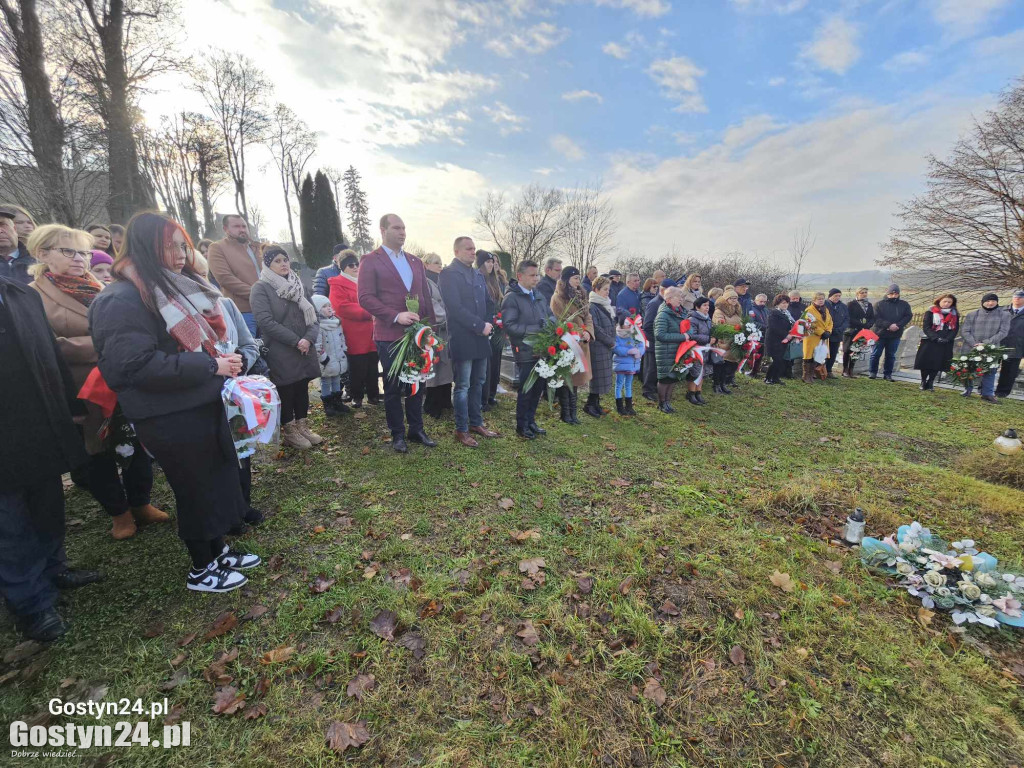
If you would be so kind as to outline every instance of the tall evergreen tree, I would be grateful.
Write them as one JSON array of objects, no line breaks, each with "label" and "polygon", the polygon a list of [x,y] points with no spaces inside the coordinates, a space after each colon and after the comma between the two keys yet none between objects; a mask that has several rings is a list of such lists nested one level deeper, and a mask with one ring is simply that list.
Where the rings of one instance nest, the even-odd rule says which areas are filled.
[{"label": "tall evergreen tree", "polygon": [[353,166],[349,166],[343,176],[349,228],[352,239],[352,247],[360,254],[368,253],[373,247],[373,240],[371,236],[371,226],[365,194],[360,187],[361,177],[359,173]]},{"label": "tall evergreen tree", "polygon": [[334,245],[342,241],[341,225],[338,217],[337,208],[330,181],[322,171],[317,170],[314,180],[313,201],[313,210],[315,225],[315,244],[312,248],[306,247],[304,251],[306,263],[310,266],[324,266],[330,262]]},{"label": "tall evergreen tree", "polygon": [[317,237],[316,232],[316,217],[314,207],[314,180],[308,172],[302,182],[299,199],[300,234],[304,256],[307,260],[314,251]]}]

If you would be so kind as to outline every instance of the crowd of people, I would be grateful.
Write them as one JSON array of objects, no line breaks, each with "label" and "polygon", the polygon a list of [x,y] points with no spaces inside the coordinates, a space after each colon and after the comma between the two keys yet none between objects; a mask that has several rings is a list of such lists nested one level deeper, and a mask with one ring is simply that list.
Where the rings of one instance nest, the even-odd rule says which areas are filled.
[{"label": "crowd of people", "polygon": [[[692,342],[705,351],[724,344],[715,328],[756,326],[761,340],[742,371],[771,385],[837,379],[832,367],[842,351],[842,376],[854,376],[850,347],[859,331],[870,329],[879,337],[870,355],[870,377],[892,380],[897,348],[913,313],[895,285],[874,305],[863,288],[846,304],[838,288],[803,301],[799,290],[777,295],[753,294],[748,279],[706,291],[698,273],[672,279],[658,269],[651,277],[566,265],[556,258],[520,261],[509,276],[497,257],[464,236],[455,239],[450,263],[433,253],[421,258],[405,252],[406,224],[394,213],[380,219],[381,247],[361,256],[340,243],[307,292],[285,248],[253,240],[243,216],[224,216],[222,239],[193,244],[178,222],[157,213],[140,213],[127,224],[74,229],[56,223],[36,226],[30,214],[18,206],[2,206],[0,221],[0,387],[17,408],[3,408],[0,454],[0,587],[20,630],[28,637],[50,641],[67,631],[67,624],[55,608],[57,591],[99,581],[101,573],[70,568],[64,550],[64,474],[93,496],[111,518],[111,537],[129,540],[144,525],[168,523],[172,517],[151,503],[154,462],[159,464],[174,495],[178,532],[191,561],[185,587],[204,593],[238,589],[261,558],[226,542],[264,519],[251,502],[251,462],[237,457],[220,393],[227,377],[266,375],[279,394],[282,442],[305,451],[324,441],[310,426],[310,383],[318,379],[324,414],[335,418],[382,402],[394,452],[408,453],[411,443],[433,448],[423,414],[439,421],[451,410],[456,442],[470,449],[502,436],[484,422],[501,391],[502,352],[510,346],[514,363],[516,434],[527,441],[545,435],[536,413],[549,381],[532,373],[541,355],[530,342],[552,319],[575,329],[582,366],[554,392],[561,422],[572,426],[610,414],[600,399],[612,394],[618,415],[634,417],[634,377],[644,397],[672,414],[675,384],[685,385],[687,404],[705,407],[704,380],[710,377],[714,395],[731,395],[741,364],[724,354],[709,354],[685,371],[677,365],[680,346]],[[941,295],[924,317],[916,364],[926,391],[949,365],[958,333],[968,344],[995,343],[1011,348],[997,383],[995,370],[981,379],[982,398],[991,402],[1011,391],[1024,349],[1024,290],[1004,310],[993,293],[961,320],[954,295]],[[398,339],[422,322],[442,341],[425,388],[412,387],[391,374]],[[577,406],[581,386],[587,394],[582,410]]]}]

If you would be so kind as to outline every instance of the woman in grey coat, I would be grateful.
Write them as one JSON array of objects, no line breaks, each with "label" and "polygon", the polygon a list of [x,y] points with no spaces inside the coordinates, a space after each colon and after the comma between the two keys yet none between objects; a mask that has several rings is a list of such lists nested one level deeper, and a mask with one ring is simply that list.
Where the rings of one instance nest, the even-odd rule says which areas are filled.
[{"label": "woman in grey coat", "polygon": [[[961,334],[967,347],[990,344],[999,345],[1008,333],[1010,326],[1010,316],[1007,312],[999,311],[997,293],[987,293],[982,298],[982,307],[966,315],[961,326]],[[980,386],[982,400],[993,404],[998,403],[995,393],[995,383],[999,365],[983,373]],[[968,397],[973,393],[973,380],[968,382],[963,396]]]},{"label": "woman in grey coat", "polygon": [[609,296],[611,284],[606,278],[598,278],[593,285],[594,289],[589,296],[590,303],[589,307],[594,329],[594,340],[590,346],[590,360],[592,376],[589,386],[588,403],[584,411],[593,416],[592,409],[602,414],[599,396],[611,392],[614,384],[613,352],[616,338],[614,309],[611,304]]},{"label": "woman in grey coat", "polygon": [[264,265],[259,279],[251,288],[250,305],[262,339],[266,342],[271,381],[276,385],[281,399],[282,441],[302,450],[322,442],[322,438],[310,430],[307,423],[309,404],[308,382],[319,377],[321,369],[313,346],[319,335],[319,325],[315,309],[306,298],[298,275],[290,269],[290,257],[280,246],[271,246],[263,252]]}]

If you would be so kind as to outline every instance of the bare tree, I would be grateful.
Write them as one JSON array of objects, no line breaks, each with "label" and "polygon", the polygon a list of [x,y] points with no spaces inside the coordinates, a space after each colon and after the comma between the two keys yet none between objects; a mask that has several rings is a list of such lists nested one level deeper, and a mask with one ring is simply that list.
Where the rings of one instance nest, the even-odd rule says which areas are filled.
[{"label": "bare tree", "polygon": [[[344,180],[344,172],[338,168],[333,166],[324,166],[322,171],[331,183],[336,203],[339,222],[343,222],[344,218],[342,211],[342,184]],[[344,241],[344,228],[342,225],[342,236]],[[298,185],[295,186],[296,193],[298,193]]]},{"label": "bare tree", "polygon": [[291,197],[293,192],[298,196],[303,173],[306,165],[316,151],[318,144],[317,136],[291,109],[282,103],[278,103],[275,108],[270,127],[270,144],[275,164],[279,171],[287,216],[288,228],[295,253],[300,253],[296,241],[291,204]]},{"label": "bare tree", "polygon": [[246,148],[264,140],[270,123],[267,113],[267,102],[273,86],[262,70],[250,59],[240,54],[231,54],[223,51],[213,53],[208,59],[207,67],[193,75],[194,89],[204,98],[222,134],[228,166],[234,188],[236,210],[248,220],[249,216],[245,190]]},{"label": "bare tree", "polygon": [[810,220],[805,228],[797,229],[794,233],[793,244],[791,249],[792,277],[792,290],[798,289],[801,275],[805,261],[815,245],[816,237],[812,231]]},{"label": "bare tree", "polygon": [[584,271],[612,249],[616,231],[616,223],[613,207],[599,186],[593,187],[583,185],[565,193],[562,213],[564,224],[560,250],[569,263]]},{"label": "bare tree", "polygon": [[975,120],[970,132],[956,143],[948,159],[942,161],[933,155],[928,158],[928,180],[926,192],[901,207],[898,216],[901,223],[895,227],[879,265],[899,270],[925,271],[934,277],[931,283],[971,288],[1018,286],[1024,283],[1024,81],[1024,77],[1002,94],[998,106],[986,113],[983,121]]},{"label": "bare tree", "polygon": [[253,204],[249,210],[249,214],[247,221],[252,230],[251,236],[255,239],[262,239],[261,233],[266,223],[266,219],[262,209],[258,204]]},{"label": "bare tree", "polygon": [[514,264],[524,259],[541,260],[553,254],[564,236],[566,224],[563,209],[565,197],[561,190],[533,184],[523,189],[518,199],[510,202],[503,193],[489,193],[478,209],[474,220],[477,226],[502,250],[510,254]]}]

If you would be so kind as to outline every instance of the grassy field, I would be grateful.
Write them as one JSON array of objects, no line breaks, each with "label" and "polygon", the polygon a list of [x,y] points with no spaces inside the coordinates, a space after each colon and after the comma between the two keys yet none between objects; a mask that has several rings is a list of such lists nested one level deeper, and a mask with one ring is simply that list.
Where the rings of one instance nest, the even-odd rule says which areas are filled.
[{"label": "grassy field", "polygon": [[[255,492],[270,518],[244,542],[268,560],[245,589],[223,597],[185,592],[186,555],[171,528],[150,528],[125,543],[108,539],[109,523],[87,495],[70,493],[68,551],[74,564],[105,569],[108,581],[65,597],[74,630],[64,640],[27,659],[0,665],[0,720],[64,723],[45,714],[50,697],[170,700],[174,719],[191,722],[192,746],[167,750],[142,747],[80,751],[73,765],[320,766],[344,761],[355,766],[971,766],[1024,766],[1024,645],[1020,631],[955,630],[945,614],[921,624],[914,601],[862,567],[855,555],[830,543],[853,505],[867,510],[869,533],[884,535],[914,518],[949,537],[970,536],[1003,560],[1021,566],[1024,526],[1021,461],[999,460],[989,446],[998,431],[1024,421],[1020,402],[991,406],[947,392],[922,393],[910,385],[844,380],[779,388],[753,382],[699,410],[680,401],[677,415],[662,415],[642,399],[637,419],[610,417],[572,429],[541,413],[548,437],[528,444],[506,436],[473,452],[455,444],[447,425],[432,426],[442,445],[398,457],[389,448],[380,410],[317,427],[329,440],[324,449],[261,464]],[[490,423],[508,435],[513,433],[512,400],[503,398]],[[366,742],[339,755],[330,748],[361,732],[334,723],[365,725]],[[4,619],[0,643],[7,650],[18,641]],[[157,502],[172,509],[167,487],[160,484]]]}]

